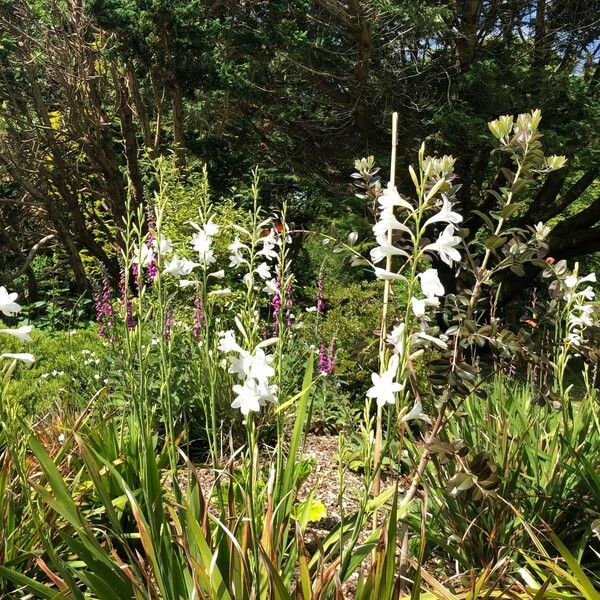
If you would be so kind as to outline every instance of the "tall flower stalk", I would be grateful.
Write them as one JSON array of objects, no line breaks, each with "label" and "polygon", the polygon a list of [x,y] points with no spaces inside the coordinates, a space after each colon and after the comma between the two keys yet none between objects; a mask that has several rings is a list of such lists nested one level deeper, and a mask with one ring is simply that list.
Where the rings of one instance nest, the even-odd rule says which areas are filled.
[{"label": "tall flower stalk", "polygon": [[[392,280],[388,278],[384,282],[381,323],[380,329],[379,354],[380,374],[384,372],[384,368],[386,356],[386,351],[385,342],[387,334],[388,312],[389,302]],[[378,403],[377,408],[376,422],[375,445],[373,460],[375,472],[375,479],[373,485],[373,493],[376,497],[380,492],[380,471],[379,466],[381,458],[383,419],[383,406]],[[398,113],[394,112],[392,116],[392,134],[390,168],[390,173],[388,189],[395,190],[395,178],[397,145]],[[385,268],[387,272],[391,272],[392,266],[392,258],[393,254],[389,252],[386,257]],[[386,239],[388,246],[392,247],[393,235],[393,230],[390,226],[386,234]],[[373,517],[375,522],[376,516]]]}]

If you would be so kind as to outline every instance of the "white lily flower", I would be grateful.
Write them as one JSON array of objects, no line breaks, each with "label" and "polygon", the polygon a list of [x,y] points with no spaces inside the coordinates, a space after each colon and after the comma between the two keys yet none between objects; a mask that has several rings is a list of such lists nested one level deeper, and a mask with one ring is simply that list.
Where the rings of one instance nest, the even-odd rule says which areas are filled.
[{"label": "white lily flower", "polygon": [[543,222],[539,221],[534,227],[534,236],[537,241],[542,241],[549,235],[551,231],[550,227],[546,226]]},{"label": "white lily flower", "polygon": [[151,264],[154,259],[154,253],[152,249],[145,244],[142,244],[140,248],[134,248],[133,262],[141,266],[142,267],[146,267]]},{"label": "white lily flower", "polygon": [[240,241],[239,236],[236,235],[235,239],[233,240],[235,241],[230,244],[229,243],[228,250],[232,253],[236,253],[243,249],[244,249],[248,250],[248,246],[244,244]]},{"label": "white lily flower", "polygon": [[261,406],[268,403],[275,404],[279,401],[276,395],[278,388],[277,384],[269,384],[265,381],[258,381],[258,390],[260,394],[259,403],[260,401]]},{"label": "white lily flower", "polygon": [[179,257],[175,254],[172,258],[164,263],[163,268],[163,273],[170,274],[176,276],[180,276],[180,261]]},{"label": "white lily flower", "polygon": [[358,232],[351,232],[348,236],[347,241],[349,246],[353,246],[357,241],[358,239]]},{"label": "white lily flower", "polygon": [[273,361],[273,355],[267,355],[262,348],[257,348],[245,364],[247,368],[245,372],[248,377],[252,377],[260,381],[264,381],[275,375],[275,371],[271,364]]},{"label": "white lily flower", "polygon": [[33,329],[33,325],[25,325],[27,326],[22,326],[16,329],[0,329],[0,334],[5,334],[10,335],[18,339],[23,342],[27,342],[31,341],[30,333]]},{"label": "white lily flower", "polygon": [[265,281],[271,278],[271,272],[268,263],[265,262],[261,262],[254,271],[256,273],[262,278],[264,282]]},{"label": "white lily flower", "polygon": [[394,346],[394,352],[399,355],[403,354],[404,348],[404,339],[405,323],[403,322],[393,328],[391,332],[387,336],[386,341]]},{"label": "white lily flower", "polygon": [[235,268],[239,267],[243,264],[247,264],[248,262],[242,255],[241,253],[236,251],[230,255],[230,261],[229,266]]},{"label": "white lily flower", "polygon": [[225,277],[225,272],[222,268],[221,270],[213,272],[208,274],[208,277],[213,277],[219,279],[221,279]]},{"label": "white lily flower", "polygon": [[402,280],[406,278],[399,274],[391,272],[381,268],[375,267],[374,270],[375,276],[379,279],[392,281],[393,280]]},{"label": "white lily flower", "polygon": [[571,275],[566,278],[564,282],[566,287],[570,289],[576,288],[578,286],[582,283],[586,282],[590,282],[595,283],[596,281],[596,274],[593,272],[581,278],[577,278],[575,275]]},{"label": "white lily flower", "polygon": [[199,264],[188,259],[180,258],[175,254],[172,258],[165,263],[163,272],[178,277],[189,275]]},{"label": "white lily flower", "polygon": [[260,237],[258,241],[259,243],[276,245],[278,241],[277,237],[277,233],[274,228],[270,227],[268,234],[261,237]]},{"label": "white lily flower", "polygon": [[422,290],[427,298],[432,298],[438,296],[443,296],[445,292],[444,288],[440,280],[436,269],[431,268],[418,275]]},{"label": "white lily flower", "polygon": [[383,235],[387,235],[389,231],[399,230],[412,235],[409,227],[399,221],[395,216],[392,209],[385,209],[380,213],[378,222],[374,225],[372,229],[375,236],[378,237]]},{"label": "white lily flower", "polygon": [[229,360],[230,363],[229,372],[237,374],[240,379],[251,377],[260,381],[265,381],[275,374],[275,370],[271,365],[274,356],[265,354],[265,351],[261,348],[257,348],[252,355],[246,349],[238,353],[238,356],[232,356]]},{"label": "white lily flower", "polygon": [[213,237],[217,234],[220,228],[220,226],[216,224],[212,221],[212,217],[210,217],[210,219],[204,224],[202,229],[207,236],[212,238]]},{"label": "white lily flower", "polygon": [[415,297],[411,297],[411,302],[413,314],[418,317],[421,317],[425,315],[427,306],[432,306],[439,307],[439,299],[436,297],[431,298],[419,299]]},{"label": "white lily flower", "polygon": [[[277,259],[278,253],[275,249],[275,242],[270,242],[264,241],[262,249],[256,253],[258,256],[262,256],[269,260]],[[262,240],[266,240],[268,238],[261,238]]]},{"label": "white lily flower", "polygon": [[438,222],[443,222],[455,224],[462,222],[463,218],[460,214],[452,210],[453,204],[449,200],[445,194],[442,197],[442,206],[439,212],[426,220],[423,226],[423,229],[432,224]]},{"label": "white lily flower", "polygon": [[214,290],[210,292],[209,291],[209,295],[214,296],[226,296],[231,295],[232,292],[230,288],[226,287],[228,288],[223,288]]},{"label": "white lily flower", "polygon": [[240,409],[242,415],[247,416],[251,412],[260,412],[261,404],[261,392],[257,383],[257,382],[252,379],[247,379],[243,385],[234,385],[233,390],[236,394],[236,398],[232,401],[231,408]]},{"label": "white lily flower", "polygon": [[400,420],[403,422],[407,422],[411,420],[422,420],[430,424],[431,424],[431,420],[423,411],[421,402],[415,401],[413,408]]},{"label": "white lily flower", "polygon": [[577,293],[579,294],[577,295],[587,300],[593,300],[596,296],[595,292],[591,286],[586,286],[586,288]]},{"label": "white lily flower", "polygon": [[[266,281],[262,291],[268,294],[273,294],[277,293],[278,289],[277,280],[273,278]],[[316,306],[315,309],[316,311]]]},{"label": "white lily flower", "polygon": [[394,381],[398,366],[399,358],[397,354],[393,354],[389,360],[388,367],[381,375],[373,372],[371,376],[373,385],[367,392],[367,397],[376,399],[376,402],[379,407],[383,407],[386,404],[395,404],[395,394],[403,390],[404,388],[403,384]]},{"label": "white lily flower", "polygon": [[455,249],[463,240],[458,236],[453,235],[455,230],[453,225],[449,224],[439,236],[435,242],[425,246],[423,250],[430,250],[438,253],[442,261],[452,268],[454,262],[459,262],[461,258],[459,251]]},{"label": "white lily flower", "polygon": [[198,252],[200,263],[204,266],[216,262],[213,252],[211,248],[212,244],[212,238],[207,235],[205,231],[197,231],[192,237],[191,242],[190,242],[194,250]]},{"label": "white lily flower", "polygon": [[194,280],[190,280],[182,279],[179,282],[180,289],[181,288],[185,288],[193,286],[197,284],[198,283]]},{"label": "white lily flower", "polygon": [[4,353],[0,355],[0,359],[11,359],[18,360],[24,362],[28,364],[33,364],[35,361],[35,357],[30,353]]},{"label": "white lily flower", "polygon": [[389,243],[385,235],[376,237],[376,241],[380,245],[370,250],[371,261],[376,264],[387,258],[389,256],[400,255],[408,257],[408,255],[405,251],[395,247],[394,245]]},{"label": "white lily flower", "polygon": [[276,397],[277,386],[254,380],[253,378],[248,378],[243,385],[237,385],[233,386],[233,390],[237,395],[231,405],[233,409],[238,407],[243,415],[247,416],[249,412],[259,412],[261,407],[269,403],[277,403],[277,395]]},{"label": "white lily flower", "polygon": [[384,189],[382,193],[378,198],[379,205],[382,210],[388,209],[392,209],[397,206],[402,207],[412,212],[414,211],[414,207],[409,202],[402,198],[398,192],[396,186],[392,187],[389,185]]},{"label": "white lily flower", "polygon": [[19,295],[14,292],[9,294],[7,290],[4,286],[0,286],[0,311],[6,316],[11,316],[21,311],[21,306],[15,301]]},{"label": "white lily flower", "polygon": [[159,234],[157,239],[155,238],[152,243],[152,248],[153,246],[154,251],[163,256],[171,252],[173,248],[171,240]]},{"label": "white lily flower", "polygon": [[236,352],[240,353],[244,351],[243,350],[236,341],[235,334],[233,330],[229,330],[225,331],[219,332],[220,339],[218,344],[218,348],[221,352],[225,353]]},{"label": "white lily flower", "polygon": [[[573,307],[573,311],[569,319],[569,324],[573,326],[584,327],[591,327],[593,324],[592,316],[594,312],[594,307],[590,304],[581,304]],[[581,314],[576,315],[575,311],[577,311]]]},{"label": "white lily flower", "polygon": [[239,379],[243,380],[248,378],[251,366],[251,354],[243,349],[240,349],[237,356],[229,356],[230,365],[228,371],[229,373],[237,375]]}]

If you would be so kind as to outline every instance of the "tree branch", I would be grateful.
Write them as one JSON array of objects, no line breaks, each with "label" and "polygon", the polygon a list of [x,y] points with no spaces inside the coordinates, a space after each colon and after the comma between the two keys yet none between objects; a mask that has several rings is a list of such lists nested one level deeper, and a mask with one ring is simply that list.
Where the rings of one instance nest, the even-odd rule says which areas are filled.
[{"label": "tree branch", "polygon": [[47,243],[56,236],[53,234],[48,234],[38,241],[30,250],[21,268],[16,271],[11,277],[11,281],[18,278],[26,272],[35,257],[40,249]]},{"label": "tree branch", "polygon": [[554,202],[549,203],[545,205],[546,209],[541,215],[540,219],[546,221],[558,215],[582,195],[585,191],[596,179],[600,172],[600,166],[595,165],[587,171],[567,190],[563,196]]}]

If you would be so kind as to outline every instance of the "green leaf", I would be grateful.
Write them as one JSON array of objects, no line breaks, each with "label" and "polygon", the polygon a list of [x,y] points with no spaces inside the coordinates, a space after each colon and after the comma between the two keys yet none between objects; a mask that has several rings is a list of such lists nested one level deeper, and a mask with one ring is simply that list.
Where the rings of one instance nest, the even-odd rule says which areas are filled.
[{"label": "green leaf", "polygon": [[496,249],[502,246],[506,242],[506,238],[498,235],[492,235],[486,239],[485,244],[485,248],[492,250]]},{"label": "green leaf", "polygon": [[290,443],[290,447],[284,471],[282,487],[280,494],[281,499],[287,495],[290,505],[293,500],[291,492],[293,487],[293,476],[298,452],[303,435],[307,424],[308,406],[312,384],[314,364],[314,360],[312,356],[307,359],[307,364],[303,381],[302,390],[296,408],[296,415],[294,427]]},{"label": "green leaf", "polygon": [[501,210],[500,214],[503,219],[510,219],[521,207],[521,203],[513,203],[505,205]]},{"label": "green leaf", "polygon": [[591,581],[585,574],[578,562],[569,551],[560,539],[554,532],[550,532],[550,536],[553,543],[560,553],[563,558],[566,562],[573,573],[573,583],[584,595],[587,600],[600,600],[600,593],[595,588]]},{"label": "green leaf", "polygon": [[36,597],[44,599],[53,599],[64,598],[63,594],[36,581],[18,572],[4,566],[0,566],[0,576],[20,586],[24,586],[35,592]]},{"label": "green leaf", "polygon": [[50,498],[52,507],[67,520],[74,527],[78,530],[82,529],[83,523],[77,507],[70,494],[59,471],[53,461],[37,438],[32,435],[29,439],[29,445],[44,471],[53,492],[54,498]]},{"label": "green leaf", "polygon": [[308,499],[295,505],[292,514],[293,518],[299,521],[301,521],[303,526],[310,522],[316,522],[327,517],[327,510],[324,504],[320,500],[314,499],[311,492],[311,494]]},{"label": "green leaf", "polygon": [[519,277],[521,277],[525,276],[525,270],[520,264],[516,263],[510,266],[510,269],[513,273]]}]

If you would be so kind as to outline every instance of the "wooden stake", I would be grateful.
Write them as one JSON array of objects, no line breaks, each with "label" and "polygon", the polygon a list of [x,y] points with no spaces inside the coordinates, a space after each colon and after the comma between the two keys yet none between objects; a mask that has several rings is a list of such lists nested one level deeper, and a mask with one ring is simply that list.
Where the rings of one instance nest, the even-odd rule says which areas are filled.
[{"label": "wooden stake", "polygon": [[[374,457],[374,467],[376,470],[373,486],[373,496],[378,496],[380,492],[381,480],[380,465],[382,445],[382,425],[383,407],[378,406],[377,410],[375,442]],[[391,287],[391,281],[385,279],[380,333],[379,354],[380,373],[384,373],[384,366],[386,345],[387,323],[389,299]],[[398,112],[392,113],[392,140],[390,170],[389,186],[393,191],[395,184],[398,117]],[[386,259],[386,270],[390,272],[392,265],[392,257],[390,254]],[[387,235],[388,244],[392,244],[392,230],[390,229]],[[376,512],[374,515],[374,526],[376,526]]]}]

